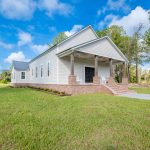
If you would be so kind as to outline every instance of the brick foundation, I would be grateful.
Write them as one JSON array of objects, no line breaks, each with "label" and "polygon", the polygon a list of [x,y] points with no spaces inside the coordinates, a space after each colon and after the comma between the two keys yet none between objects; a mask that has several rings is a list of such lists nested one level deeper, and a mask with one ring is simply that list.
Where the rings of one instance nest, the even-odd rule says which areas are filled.
[{"label": "brick foundation", "polygon": [[128,78],[127,77],[123,77],[122,80],[122,84],[124,85],[128,85]]},{"label": "brick foundation", "polygon": [[76,80],[76,76],[74,75],[70,75],[68,78],[68,84],[71,85],[76,85],[77,84]]},{"label": "brick foundation", "polygon": [[108,84],[110,84],[114,83],[114,78],[113,77],[109,77],[108,82]]},{"label": "brick foundation", "polygon": [[96,76],[94,76],[93,79],[93,83],[96,84],[100,84],[100,77]]},{"label": "brick foundation", "polygon": [[88,85],[65,85],[49,84],[31,84],[29,83],[25,84],[21,83],[15,83],[17,84],[12,84],[12,86],[17,87],[23,87],[27,86],[36,87],[47,88],[56,90],[62,92],[66,92],[67,94],[76,95],[82,94],[95,93],[102,92],[110,94],[112,94],[111,91],[102,85],[96,85],[92,84]]}]

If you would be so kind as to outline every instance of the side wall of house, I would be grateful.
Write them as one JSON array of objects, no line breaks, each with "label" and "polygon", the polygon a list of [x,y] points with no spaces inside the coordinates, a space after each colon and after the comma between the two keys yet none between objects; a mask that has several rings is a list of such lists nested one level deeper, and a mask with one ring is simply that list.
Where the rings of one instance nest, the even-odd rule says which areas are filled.
[{"label": "side wall of house", "polygon": [[[30,74],[29,70],[27,71],[21,71],[15,70],[13,67],[11,77],[11,83],[28,83],[28,82],[30,79],[30,75],[29,72]],[[21,73],[24,72],[25,72],[25,79],[21,79]]]},{"label": "side wall of house", "polygon": [[11,83],[15,83],[16,82],[16,78],[15,75],[16,77],[16,72],[14,68],[15,67],[12,67],[11,74]]},{"label": "side wall of house", "polygon": [[[94,67],[94,58],[93,60],[83,59],[75,58],[75,62],[74,71],[77,78],[77,82],[80,84],[85,84],[85,67]],[[70,61],[69,57],[64,57],[66,58],[61,58],[59,61],[59,75],[58,73],[59,79],[59,83],[62,84],[68,84],[68,77],[70,74]],[[108,63],[100,63],[99,61],[99,64],[98,73],[101,78],[103,81],[100,81],[102,82],[104,81],[108,79],[106,78],[109,78],[110,74],[110,70],[109,65]]]},{"label": "side wall of house", "polygon": [[[29,83],[47,84],[57,84],[57,67],[58,57],[56,56],[57,50],[57,48],[55,48],[53,49],[44,55],[40,57],[34,61],[29,64],[30,72],[30,79]],[[41,66],[43,69],[43,73],[42,73],[43,75],[41,76]],[[49,76],[48,73],[48,62],[49,64]],[[37,68],[37,76],[36,73],[36,66]]]}]

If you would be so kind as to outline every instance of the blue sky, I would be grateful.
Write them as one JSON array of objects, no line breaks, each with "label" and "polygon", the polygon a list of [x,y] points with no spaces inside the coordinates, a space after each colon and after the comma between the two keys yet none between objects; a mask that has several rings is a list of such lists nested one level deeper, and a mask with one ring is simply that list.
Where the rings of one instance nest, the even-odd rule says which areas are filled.
[{"label": "blue sky", "polygon": [[53,0],[12,0],[0,0],[0,64],[0,70],[11,68],[10,67],[12,60],[28,61],[36,56],[42,52],[47,48],[47,44],[51,44],[53,38],[60,32],[65,32],[68,36],[78,31],[82,28],[88,25],[92,25],[95,30],[101,30],[111,25],[116,24],[122,26],[126,29],[127,34],[132,35],[136,26],[140,23],[144,24],[143,32],[149,28],[150,26],[148,19],[147,12],[150,8],[150,0],[117,0],[119,1],[110,0],[106,1],[102,0]]}]

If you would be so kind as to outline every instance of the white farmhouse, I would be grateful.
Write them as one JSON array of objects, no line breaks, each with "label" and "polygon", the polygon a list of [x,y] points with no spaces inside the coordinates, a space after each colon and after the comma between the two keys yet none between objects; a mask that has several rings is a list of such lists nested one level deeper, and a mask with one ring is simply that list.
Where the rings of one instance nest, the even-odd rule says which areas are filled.
[{"label": "white farmhouse", "polygon": [[[123,93],[124,92],[128,92],[127,85],[126,69],[125,68],[128,62],[127,58],[123,54],[112,41],[109,37],[99,38],[91,26],[87,26],[87,27],[81,30],[80,32],[76,33],[60,43],[51,47],[43,53],[39,55],[33,59],[29,62],[25,62],[13,61],[12,74],[12,78],[11,82],[13,86],[33,86],[47,88],[55,89],[60,91],[64,91],[70,94],[88,93],[92,93],[96,92],[103,91],[115,94]],[[120,64],[124,67],[123,72],[123,77],[122,81],[124,83],[119,85],[114,82],[113,75],[113,69],[116,64]]]}]

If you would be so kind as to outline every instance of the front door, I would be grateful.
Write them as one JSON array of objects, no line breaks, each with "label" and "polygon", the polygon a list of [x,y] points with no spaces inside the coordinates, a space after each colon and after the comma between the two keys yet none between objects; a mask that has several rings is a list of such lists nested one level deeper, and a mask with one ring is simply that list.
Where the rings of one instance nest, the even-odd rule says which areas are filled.
[{"label": "front door", "polygon": [[85,67],[85,83],[92,83],[93,82],[94,72],[95,69],[92,67]]}]

